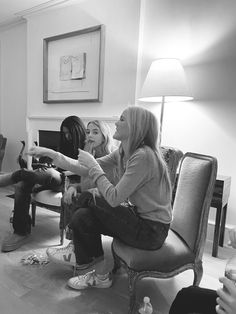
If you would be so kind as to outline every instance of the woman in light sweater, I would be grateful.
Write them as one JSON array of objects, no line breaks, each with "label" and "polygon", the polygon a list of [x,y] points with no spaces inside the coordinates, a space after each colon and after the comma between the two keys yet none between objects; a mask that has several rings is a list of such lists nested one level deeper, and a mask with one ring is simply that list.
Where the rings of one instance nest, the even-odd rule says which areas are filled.
[{"label": "woman in light sweater", "polygon": [[104,255],[101,238],[102,233],[119,239],[128,245],[141,249],[152,250],[160,248],[166,239],[172,217],[171,198],[172,190],[167,167],[159,149],[156,145],[158,137],[158,125],[155,116],[149,111],[137,106],[126,108],[116,123],[116,130],[113,138],[122,142],[119,149],[104,157],[97,159],[87,152],[79,149],[78,161],[69,158],[57,152],[37,147],[32,148],[29,153],[34,156],[46,155],[53,159],[54,163],[58,166],[84,176],[88,176],[100,193],[100,197],[92,194],[94,193],[86,192],[81,194],[81,207],[75,212],[70,225],[73,231],[73,237],[77,271],[88,269],[100,261],[100,270],[96,272],[92,270],[83,275],[75,276],[67,282],[71,288],[80,290],[89,287],[106,288],[111,286],[112,280],[104,266],[102,270]]}]

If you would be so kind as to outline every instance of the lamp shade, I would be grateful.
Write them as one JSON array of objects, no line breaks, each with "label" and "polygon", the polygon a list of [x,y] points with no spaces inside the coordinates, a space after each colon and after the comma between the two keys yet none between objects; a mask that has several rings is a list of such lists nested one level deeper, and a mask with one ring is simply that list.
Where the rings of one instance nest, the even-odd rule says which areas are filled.
[{"label": "lamp shade", "polygon": [[184,70],[182,65],[178,59],[167,58],[169,59],[158,59],[154,61],[151,65],[143,86],[139,100],[149,102],[161,102],[165,96],[165,102],[172,101],[184,101],[194,99],[190,95],[187,84]]}]

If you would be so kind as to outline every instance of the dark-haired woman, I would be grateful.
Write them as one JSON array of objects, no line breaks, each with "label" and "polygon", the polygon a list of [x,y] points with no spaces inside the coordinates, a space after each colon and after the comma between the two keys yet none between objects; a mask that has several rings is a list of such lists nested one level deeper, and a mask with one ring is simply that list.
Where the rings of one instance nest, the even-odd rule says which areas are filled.
[{"label": "dark-haired woman", "polygon": [[[31,219],[29,212],[32,191],[36,184],[42,186],[42,188],[60,191],[62,184],[62,169],[56,169],[49,164],[46,165],[35,170],[21,169],[12,173],[7,174],[0,176],[0,186],[15,184],[15,198],[14,203],[13,226],[14,232],[5,237],[2,243],[2,251],[5,252],[13,251],[23,245],[31,232]],[[67,156],[74,159],[77,158],[78,152],[78,148],[84,148],[86,135],[86,128],[80,118],[76,116],[69,116],[63,120],[60,129],[60,139],[58,151]]]}]

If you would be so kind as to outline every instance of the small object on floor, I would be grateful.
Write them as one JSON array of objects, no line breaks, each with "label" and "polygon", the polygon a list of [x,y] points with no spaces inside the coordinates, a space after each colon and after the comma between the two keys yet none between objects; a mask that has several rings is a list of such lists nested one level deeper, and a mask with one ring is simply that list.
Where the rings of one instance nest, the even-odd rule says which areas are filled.
[{"label": "small object on floor", "polygon": [[95,270],[93,270],[83,275],[77,276],[70,278],[68,282],[68,286],[76,290],[82,290],[88,288],[107,288],[111,287],[112,283],[111,275],[112,274],[108,273],[104,275],[100,275],[96,274]]},{"label": "small object on floor", "polygon": [[49,263],[49,259],[48,259],[47,255],[39,253],[32,252],[22,257],[21,262],[24,265],[45,265]]},{"label": "small object on floor", "polygon": [[2,249],[1,247],[2,252],[8,252],[13,251],[21,247],[26,242],[29,237],[29,235],[19,235],[15,233],[10,233],[4,238],[2,244]]},{"label": "small object on floor", "polygon": [[153,313],[153,309],[152,305],[150,301],[150,298],[146,296],[146,297],[143,298],[143,301],[138,311],[138,313],[143,314],[151,314]]}]

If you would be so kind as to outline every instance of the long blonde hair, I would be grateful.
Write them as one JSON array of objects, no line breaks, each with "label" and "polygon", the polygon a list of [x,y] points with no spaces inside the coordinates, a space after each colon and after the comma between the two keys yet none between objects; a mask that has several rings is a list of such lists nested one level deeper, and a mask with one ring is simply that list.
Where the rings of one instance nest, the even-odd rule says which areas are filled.
[{"label": "long blonde hair", "polygon": [[161,176],[161,180],[165,180],[171,192],[171,184],[168,169],[158,144],[158,122],[156,118],[153,113],[146,109],[139,106],[129,106],[125,111],[127,114],[127,121],[129,129],[128,148],[128,152],[130,157],[139,147],[147,146],[151,148],[157,157],[158,163],[160,164]]},{"label": "long blonde hair", "polygon": [[113,139],[111,133],[110,128],[106,122],[99,120],[93,120],[88,122],[87,126],[88,128],[89,124],[94,124],[101,132],[103,137],[103,141],[102,144],[95,148],[95,154],[96,158],[97,158],[101,157],[110,153],[114,150],[115,146],[114,147]]}]

